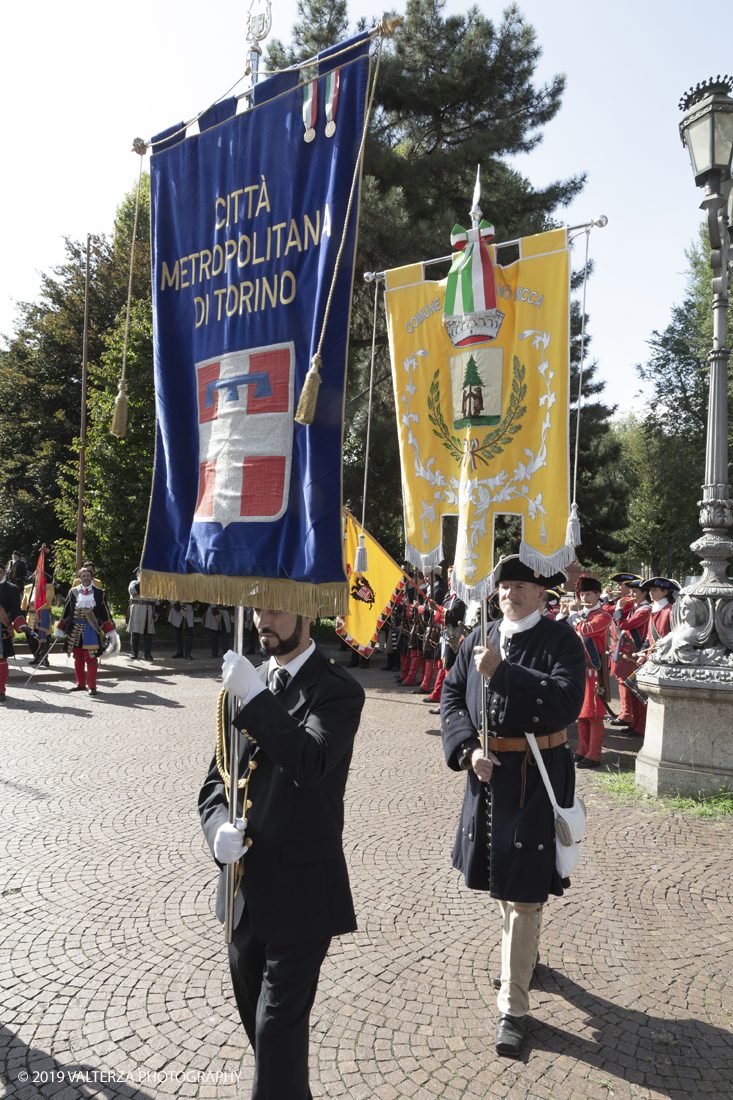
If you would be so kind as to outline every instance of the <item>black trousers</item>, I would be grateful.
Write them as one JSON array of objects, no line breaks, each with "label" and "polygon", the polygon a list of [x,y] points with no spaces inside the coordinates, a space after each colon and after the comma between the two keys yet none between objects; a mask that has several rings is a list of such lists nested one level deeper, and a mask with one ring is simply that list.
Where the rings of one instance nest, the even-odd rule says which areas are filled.
[{"label": "black trousers", "polygon": [[[174,627],[174,633],[177,649],[175,656],[184,656],[184,643],[185,645],[185,656],[192,656],[193,627],[181,624],[179,627]],[[184,630],[185,632],[185,644],[184,641]]]},{"label": "black trousers", "polygon": [[230,969],[235,998],[245,1031],[255,1054],[255,1073],[251,1100],[312,1100],[308,1078],[309,1018],[316,993],[320,969],[330,944],[330,939],[291,945],[268,945],[254,935],[246,907],[228,948]]},{"label": "black trousers", "polygon": [[218,630],[209,629],[208,632],[210,637],[211,653],[211,657],[218,657],[219,643],[221,637],[222,655],[226,654],[230,647],[229,634],[222,627]]},{"label": "black trousers", "polygon": [[144,657],[149,661],[152,657],[152,635],[147,629],[144,633],[136,632],[131,633],[130,638],[130,643],[131,653],[133,657],[138,657],[139,653],[139,645],[141,636],[143,637],[144,649]]}]

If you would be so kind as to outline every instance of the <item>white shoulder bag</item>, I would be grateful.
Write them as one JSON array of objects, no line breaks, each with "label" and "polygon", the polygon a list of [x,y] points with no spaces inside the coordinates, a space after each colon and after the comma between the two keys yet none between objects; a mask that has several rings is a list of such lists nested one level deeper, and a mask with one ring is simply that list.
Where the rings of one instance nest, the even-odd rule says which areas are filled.
[{"label": "white shoulder bag", "polygon": [[555,823],[556,847],[556,868],[561,878],[567,878],[577,865],[580,852],[579,845],[585,833],[586,827],[586,812],[584,802],[575,795],[572,807],[564,809],[558,805],[545,765],[533,734],[527,732],[526,737],[531,748],[553,808]]}]

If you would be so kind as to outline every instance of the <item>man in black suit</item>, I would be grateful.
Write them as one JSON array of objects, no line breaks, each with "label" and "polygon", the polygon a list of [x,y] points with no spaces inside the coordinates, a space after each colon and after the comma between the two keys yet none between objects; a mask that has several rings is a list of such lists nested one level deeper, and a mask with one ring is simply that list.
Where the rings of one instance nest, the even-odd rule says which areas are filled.
[{"label": "man in black suit", "polygon": [[309,1015],[314,1001],[320,969],[333,936],[355,931],[356,923],[342,843],[345,785],[364,700],[363,689],[346,671],[318,651],[309,636],[310,619],[284,612],[256,608],[254,617],[266,661],[257,672],[247,660],[230,650],[224,658],[223,685],[243,703],[234,723],[245,735],[240,752],[240,776],[250,775],[247,807],[235,826],[228,825],[228,803],[223,780],[214,759],[198,800],[202,828],[220,871],[216,910],[219,920],[224,921],[226,864],[243,861],[243,874],[235,902],[233,942],[228,947],[233,989],[242,1021],[256,1058],[252,1100],[310,1100],[308,1069]]}]

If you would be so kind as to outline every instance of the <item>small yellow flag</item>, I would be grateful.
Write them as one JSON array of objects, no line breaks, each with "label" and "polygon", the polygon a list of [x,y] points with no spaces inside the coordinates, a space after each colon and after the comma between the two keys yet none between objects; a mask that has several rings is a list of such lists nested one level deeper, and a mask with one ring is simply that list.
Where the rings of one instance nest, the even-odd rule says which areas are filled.
[{"label": "small yellow flag", "polygon": [[348,510],[344,509],[346,552],[346,568],[349,581],[349,604],[348,615],[337,620],[337,634],[362,655],[369,658],[376,646],[380,629],[391,613],[396,600],[407,582],[407,578],[401,569],[379,544],[364,530],[368,567],[364,574],[355,574],[353,568],[361,526]]}]

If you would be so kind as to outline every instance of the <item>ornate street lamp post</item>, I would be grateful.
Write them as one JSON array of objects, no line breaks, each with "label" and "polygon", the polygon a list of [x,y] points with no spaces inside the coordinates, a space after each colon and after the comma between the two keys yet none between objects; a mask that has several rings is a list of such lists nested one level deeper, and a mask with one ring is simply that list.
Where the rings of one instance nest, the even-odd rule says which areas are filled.
[{"label": "ornate street lamp post", "polygon": [[733,785],[733,740],[731,736],[733,705],[733,584],[727,575],[727,564],[733,553],[733,541],[727,532],[733,521],[733,507],[728,479],[728,351],[726,345],[726,315],[730,284],[728,198],[732,189],[731,164],[733,149],[733,79],[717,77],[691,89],[679,103],[685,114],[680,125],[682,141],[690,155],[696,184],[706,189],[701,207],[706,213],[710,238],[713,298],[713,347],[709,354],[709,386],[705,473],[699,520],[704,534],[690,547],[701,557],[702,580],[684,589],[672,613],[672,633],[658,643],[637,677],[637,683],[650,696],[646,740],[637,760],[637,785],[653,793],[675,789],[693,791]]}]

